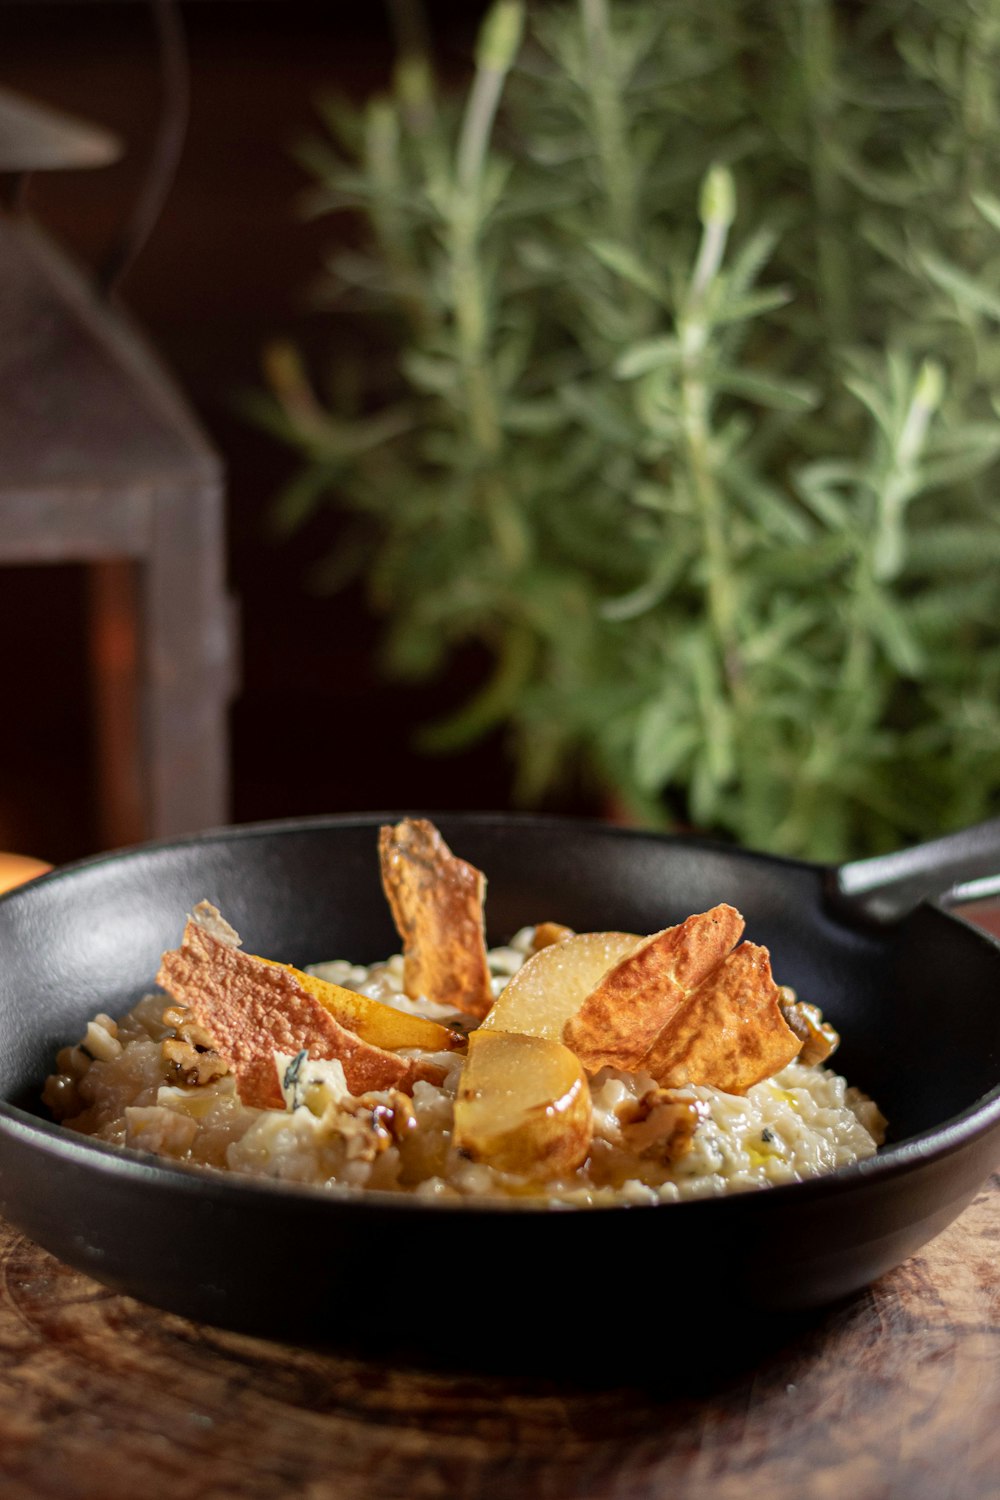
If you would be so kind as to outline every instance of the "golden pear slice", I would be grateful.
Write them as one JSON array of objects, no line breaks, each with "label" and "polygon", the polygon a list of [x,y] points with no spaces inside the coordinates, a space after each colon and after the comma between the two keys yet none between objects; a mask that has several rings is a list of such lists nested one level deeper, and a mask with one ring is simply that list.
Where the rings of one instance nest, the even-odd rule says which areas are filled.
[{"label": "golden pear slice", "polygon": [[455,1103],[453,1143],[461,1155],[503,1171],[543,1180],[564,1176],[579,1167],[588,1156],[592,1130],[592,1107],[588,1082],[576,1057],[563,1044],[547,1038],[480,1029],[469,1036],[469,1055],[463,1067]]},{"label": "golden pear slice", "polygon": [[272,960],[257,960],[282,969],[293,975],[298,985],[322,1005],[337,1021],[364,1041],[384,1049],[418,1048],[428,1051],[446,1051],[459,1045],[465,1040],[462,1035],[430,1019],[399,1010],[394,1007],[287,965],[279,964]]},{"label": "golden pear slice", "polygon": [[637,935],[618,932],[591,932],[577,934],[542,948],[526,961],[505,987],[478,1029],[517,1033],[560,1041],[565,1023],[571,1018],[609,970],[634,949],[641,940]]}]

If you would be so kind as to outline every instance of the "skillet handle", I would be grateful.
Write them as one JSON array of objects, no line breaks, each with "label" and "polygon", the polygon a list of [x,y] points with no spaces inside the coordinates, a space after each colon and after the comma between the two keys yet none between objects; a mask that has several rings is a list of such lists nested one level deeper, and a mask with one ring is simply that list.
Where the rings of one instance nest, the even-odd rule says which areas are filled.
[{"label": "skillet handle", "polygon": [[914,847],[848,863],[831,872],[829,894],[834,905],[883,926],[901,919],[926,898],[951,906],[1000,896],[1000,817]]}]

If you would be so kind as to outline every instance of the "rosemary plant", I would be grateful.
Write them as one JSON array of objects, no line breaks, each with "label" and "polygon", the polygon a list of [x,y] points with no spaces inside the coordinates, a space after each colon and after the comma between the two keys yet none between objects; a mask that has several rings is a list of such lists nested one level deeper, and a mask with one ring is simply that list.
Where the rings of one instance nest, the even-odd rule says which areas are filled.
[{"label": "rosemary plant", "polygon": [[328,133],[305,148],[316,212],[351,210],[368,226],[364,249],[341,252],[329,265],[325,290],[364,311],[369,375],[361,367],[334,409],[316,394],[291,350],[272,352],[266,420],[302,450],[303,469],[280,503],[286,525],[330,499],[355,517],[355,556],[387,621],[388,664],[399,674],[439,673],[459,641],[485,642],[497,666],[484,690],[424,742],[447,749],[500,723],[510,728],[526,802],[585,767],[645,822],[683,821],[777,851],[837,859],[975,820],[997,809],[1000,783],[1000,0],[716,0],[709,25],[699,0],[563,0],[532,12],[528,37],[519,0],[497,0],[484,25],[465,99],[442,97],[425,53],[404,52],[389,97],[324,107]]}]

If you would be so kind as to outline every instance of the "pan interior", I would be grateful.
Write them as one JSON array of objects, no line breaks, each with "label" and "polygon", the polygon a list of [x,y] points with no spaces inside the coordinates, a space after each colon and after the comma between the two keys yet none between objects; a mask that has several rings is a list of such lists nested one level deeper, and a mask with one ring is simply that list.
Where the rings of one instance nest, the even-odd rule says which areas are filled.
[{"label": "pan interior", "polygon": [[[889,1119],[894,1142],[932,1128],[969,1108],[1000,1082],[1000,948],[961,923],[927,907],[889,933],[852,926],[824,910],[822,870],[688,840],[675,840],[592,824],[525,818],[451,815],[435,818],[455,852],[477,864],[488,876],[487,913],[490,942],[504,941],[521,925],[551,919],[578,928],[650,932],[725,900],[744,912],[747,938],[770,947],[775,977],[821,1007],[844,1037],[837,1068],[877,1100]],[[234,924],[250,950],[300,965],[336,957],[371,963],[399,947],[379,885],[376,840],[379,817],[241,829],[110,857],[65,870],[0,900],[0,1098],[33,1109],[58,1047],[79,1037],[88,1017],[101,1010],[120,1015],[151,987],[160,953],[179,941],[186,912],[206,897]]]}]

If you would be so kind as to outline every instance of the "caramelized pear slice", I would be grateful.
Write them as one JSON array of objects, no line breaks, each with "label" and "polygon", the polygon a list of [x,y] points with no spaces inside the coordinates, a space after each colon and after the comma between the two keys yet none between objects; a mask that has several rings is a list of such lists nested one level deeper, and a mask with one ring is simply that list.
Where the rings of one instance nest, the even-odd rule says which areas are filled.
[{"label": "caramelized pear slice", "polygon": [[544,1181],[574,1172],[588,1156],[592,1130],[592,1107],[588,1082],[576,1057],[559,1042],[546,1038],[479,1029],[469,1037],[469,1055],[463,1067],[455,1103],[453,1144],[462,1155],[504,1171]]},{"label": "caramelized pear slice", "polygon": [[576,934],[542,948],[525,962],[502,991],[482,1023],[480,1030],[493,1030],[561,1040],[564,1026],[607,972],[642,941],[637,935],[618,932],[592,932]]},{"label": "caramelized pear slice", "polygon": [[[462,1035],[430,1019],[398,1010],[394,1007],[287,965],[274,964],[292,975],[300,987],[313,997],[343,1026],[368,1043],[390,1051],[405,1048],[419,1048],[426,1051],[446,1051],[461,1045],[465,1039]],[[270,960],[257,960],[266,963],[275,962]]]}]

